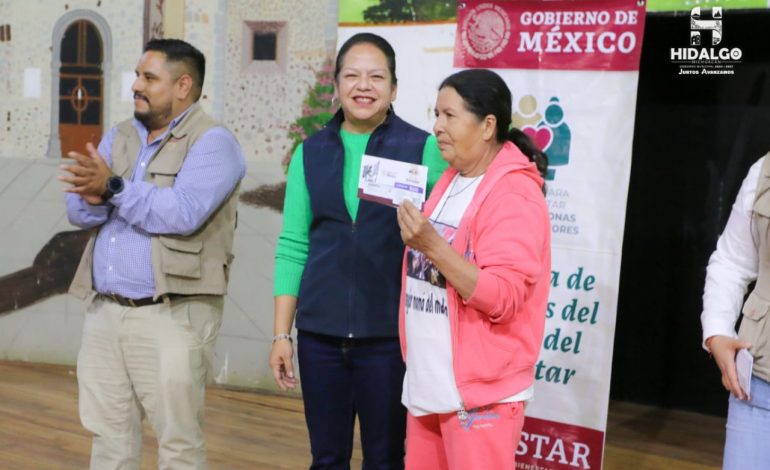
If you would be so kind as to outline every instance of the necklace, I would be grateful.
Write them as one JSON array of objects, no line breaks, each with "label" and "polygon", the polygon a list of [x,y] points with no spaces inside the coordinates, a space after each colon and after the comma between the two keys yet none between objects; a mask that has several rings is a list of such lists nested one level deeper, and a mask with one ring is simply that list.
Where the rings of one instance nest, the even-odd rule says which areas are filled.
[{"label": "necklace", "polygon": [[458,173],[453,180],[447,199],[454,197],[460,194],[474,184],[477,180],[483,176],[483,173],[473,178],[464,186],[456,192],[453,192],[455,185],[459,179],[462,176]]},{"label": "necklace", "polygon": [[441,207],[439,211],[437,216],[433,220],[434,222],[438,222],[449,200],[450,199],[459,195],[475,184],[484,174],[483,173],[473,178],[464,186],[460,189],[454,192],[456,184],[459,179],[462,176],[458,173],[454,178],[450,187],[447,195],[444,199]]}]

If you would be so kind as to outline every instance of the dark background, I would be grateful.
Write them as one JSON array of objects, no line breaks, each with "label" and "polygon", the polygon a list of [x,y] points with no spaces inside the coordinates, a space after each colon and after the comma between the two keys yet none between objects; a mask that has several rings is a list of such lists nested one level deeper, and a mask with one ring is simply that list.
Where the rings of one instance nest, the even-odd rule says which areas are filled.
[{"label": "dark background", "polygon": [[[681,76],[669,59],[671,47],[689,47],[689,12],[647,14],[640,69],[631,170],[624,240],[610,398],[720,415],[726,414],[727,392],[723,389],[717,367],[701,347],[700,311],[706,264],[725,225],[741,183],[752,163],[770,150],[770,48],[761,31],[770,31],[770,12],[766,10],[724,10],[722,47],[740,47],[744,54],[734,76]],[[710,44],[710,34],[704,32],[703,39]]]}]

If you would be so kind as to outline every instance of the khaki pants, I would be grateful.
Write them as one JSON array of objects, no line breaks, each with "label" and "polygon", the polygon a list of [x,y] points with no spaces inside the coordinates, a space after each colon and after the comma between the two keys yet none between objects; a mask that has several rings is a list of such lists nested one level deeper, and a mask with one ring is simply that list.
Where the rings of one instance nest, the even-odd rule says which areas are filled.
[{"label": "khaki pants", "polygon": [[198,296],[178,299],[144,307],[126,307],[97,296],[86,311],[82,341],[77,363],[80,416],[83,426],[93,434],[90,469],[94,470],[139,469],[141,460],[142,436],[142,418],[147,416],[158,440],[158,469],[206,469],[206,452],[202,429],[205,385],[211,374],[211,361],[222,318],[223,298],[218,296]]}]

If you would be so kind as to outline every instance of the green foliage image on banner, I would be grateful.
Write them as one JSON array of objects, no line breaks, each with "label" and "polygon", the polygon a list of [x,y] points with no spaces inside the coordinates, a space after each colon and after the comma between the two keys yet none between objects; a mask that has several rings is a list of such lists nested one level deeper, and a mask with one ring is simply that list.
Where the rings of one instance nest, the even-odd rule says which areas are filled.
[{"label": "green foliage image on banner", "polygon": [[456,19],[456,11],[457,5],[456,1],[436,0],[341,0],[339,4],[339,22],[347,24],[378,24],[436,22],[452,21]]}]

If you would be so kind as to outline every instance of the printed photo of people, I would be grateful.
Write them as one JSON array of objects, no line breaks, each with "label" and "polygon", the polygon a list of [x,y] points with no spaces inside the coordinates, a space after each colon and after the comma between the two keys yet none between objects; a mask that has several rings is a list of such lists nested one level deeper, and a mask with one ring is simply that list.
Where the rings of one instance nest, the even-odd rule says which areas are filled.
[{"label": "printed photo of people", "polygon": [[439,288],[446,288],[446,281],[444,277],[436,267],[428,259],[422,252],[411,249],[407,249],[407,276],[416,279],[425,281]]}]

